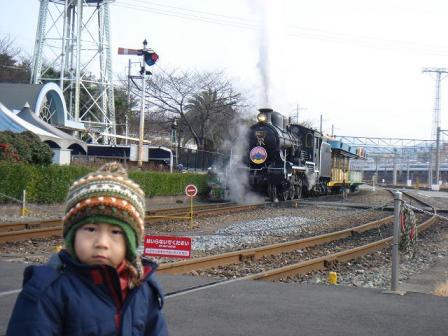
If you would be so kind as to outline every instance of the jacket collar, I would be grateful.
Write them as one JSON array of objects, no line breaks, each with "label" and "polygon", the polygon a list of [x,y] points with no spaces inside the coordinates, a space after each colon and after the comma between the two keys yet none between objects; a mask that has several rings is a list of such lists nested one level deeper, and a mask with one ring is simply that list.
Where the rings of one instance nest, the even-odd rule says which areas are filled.
[{"label": "jacket collar", "polygon": [[[72,269],[77,271],[83,274],[89,275],[91,278],[92,271],[106,270],[118,277],[118,272],[114,267],[107,265],[90,265],[82,263],[76,258],[71,255],[67,250],[63,250],[58,254],[62,262],[68,269]],[[158,265],[154,262],[145,258],[142,258],[143,272],[143,281],[147,281],[151,274],[153,274],[156,270]]]}]

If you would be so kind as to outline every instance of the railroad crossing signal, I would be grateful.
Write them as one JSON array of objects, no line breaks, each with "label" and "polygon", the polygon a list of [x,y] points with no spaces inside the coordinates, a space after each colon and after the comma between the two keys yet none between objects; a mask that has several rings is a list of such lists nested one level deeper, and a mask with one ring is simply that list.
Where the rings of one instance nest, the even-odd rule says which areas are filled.
[{"label": "railroad crossing signal", "polygon": [[149,66],[151,66],[155,64],[159,57],[158,54],[151,49],[134,49],[124,48],[120,47],[119,49],[118,47],[118,54],[121,55],[132,55],[143,56],[145,63]]},{"label": "railroad crossing signal", "polygon": [[152,49],[147,49],[147,41],[146,38],[143,42],[143,49],[138,49],[118,48],[118,55],[132,55],[143,56],[143,61],[141,65],[141,70],[140,72],[142,81],[141,92],[141,106],[139,128],[139,137],[138,162],[137,164],[139,168],[142,168],[143,162],[143,135],[144,131],[145,97],[145,75],[151,75],[151,72],[145,70],[145,64],[151,66],[155,64],[159,57]]},{"label": "railroad crossing signal", "polygon": [[193,197],[197,195],[198,191],[197,187],[195,185],[191,184],[190,184],[186,186],[185,190],[185,194],[190,197]]}]

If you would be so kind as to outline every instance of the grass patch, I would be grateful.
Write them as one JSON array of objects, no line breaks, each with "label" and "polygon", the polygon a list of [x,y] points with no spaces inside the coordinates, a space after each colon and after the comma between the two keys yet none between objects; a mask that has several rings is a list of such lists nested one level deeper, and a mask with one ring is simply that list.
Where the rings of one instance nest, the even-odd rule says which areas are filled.
[{"label": "grass patch", "polygon": [[443,283],[438,284],[434,292],[435,295],[440,296],[448,297],[448,280]]}]

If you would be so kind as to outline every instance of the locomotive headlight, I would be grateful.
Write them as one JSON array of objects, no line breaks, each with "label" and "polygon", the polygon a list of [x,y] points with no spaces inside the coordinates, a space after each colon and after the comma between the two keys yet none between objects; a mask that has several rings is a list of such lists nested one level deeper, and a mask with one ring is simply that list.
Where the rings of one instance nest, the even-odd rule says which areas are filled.
[{"label": "locomotive headlight", "polygon": [[258,121],[263,123],[266,122],[267,118],[266,114],[264,113],[260,113],[257,115],[257,119]]}]

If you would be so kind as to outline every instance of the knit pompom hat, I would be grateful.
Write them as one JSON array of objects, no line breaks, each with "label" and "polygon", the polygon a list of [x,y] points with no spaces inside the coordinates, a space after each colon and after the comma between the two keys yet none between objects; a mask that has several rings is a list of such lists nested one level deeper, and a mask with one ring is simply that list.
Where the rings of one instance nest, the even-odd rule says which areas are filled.
[{"label": "knit pompom hat", "polygon": [[144,229],[145,203],[144,193],[140,187],[128,178],[126,170],[117,162],[113,162],[104,165],[95,172],[89,174],[73,183],[68,192],[65,211],[63,233],[66,249],[75,257],[74,240],[76,230],[83,225],[89,223],[104,223],[120,226],[125,234],[127,246],[126,259],[137,268],[139,274],[142,266],[137,261],[137,248],[142,240]]}]

